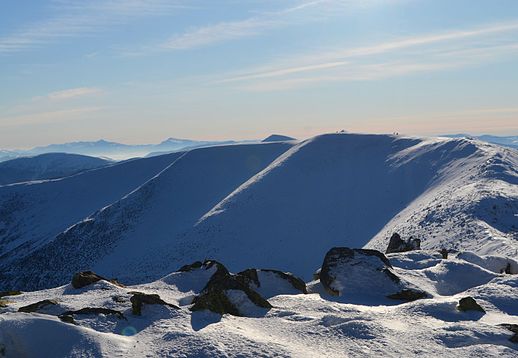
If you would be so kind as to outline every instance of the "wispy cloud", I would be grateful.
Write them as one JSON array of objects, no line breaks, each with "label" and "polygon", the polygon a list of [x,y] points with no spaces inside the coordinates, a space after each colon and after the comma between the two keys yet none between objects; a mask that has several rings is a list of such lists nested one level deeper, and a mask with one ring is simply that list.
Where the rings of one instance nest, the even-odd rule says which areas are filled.
[{"label": "wispy cloud", "polygon": [[[301,1],[290,7],[284,8],[280,10],[269,12],[264,12],[252,17],[235,21],[226,21],[190,29],[182,33],[172,35],[169,39],[160,44],[158,48],[165,50],[183,50],[202,47],[214,44],[258,35],[274,29],[299,23],[305,23],[309,21],[322,20],[339,14],[341,10],[349,8],[372,6],[382,4],[399,2],[402,0],[366,0],[362,1],[352,0],[315,0],[311,1]],[[153,49],[153,47],[148,47],[147,50]]]},{"label": "wispy cloud", "polygon": [[256,35],[263,31],[280,25],[281,21],[271,18],[250,18],[242,21],[224,22],[213,25],[193,29],[181,34],[175,35],[160,45],[161,49],[176,50],[187,49],[200,47],[220,42]]},{"label": "wispy cloud", "polygon": [[31,49],[64,39],[80,35],[96,33],[107,29],[108,27],[125,23],[135,18],[145,16],[155,16],[168,13],[175,9],[186,7],[182,0],[95,0],[89,1],[67,0],[53,0],[51,9],[53,16],[45,20],[23,25],[12,33],[0,38],[0,53],[8,53]]},{"label": "wispy cloud", "polygon": [[378,79],[418,72],[434,71],[478,64],[483,62],[496,60],[518,54],[518,42],[515,37],[518,32],[518,21],[487,26],[479,28],[416,36],[386,41],[370,46],[351,48],[338,48],[324,51],[316,50],[312,53],[286,57],[282,61],[253,69],[236,72],[214,82],[217,83],[235,83],[246,89],[255,90],[282,90],[314,84],[329,82]]},{"label": "wispy cloud", "polygon": [[0,117],[0,127],[11,127],[31,125],[40,124],[44,124],[65,122],[82,119],[86,115],[100,111],[102,107],[81,107],[77,108],[64,109],[45,111],[39,111],[17,115]]},{"label": "wispy cloud", "polygon": [[48,99],[53,100],[65,100],[70,99],[87,96],[101,93],[102,91],[101,89],[93,87],[81,87],[77,88],[73,88],[54,92],[49,93],[47,96]]}]

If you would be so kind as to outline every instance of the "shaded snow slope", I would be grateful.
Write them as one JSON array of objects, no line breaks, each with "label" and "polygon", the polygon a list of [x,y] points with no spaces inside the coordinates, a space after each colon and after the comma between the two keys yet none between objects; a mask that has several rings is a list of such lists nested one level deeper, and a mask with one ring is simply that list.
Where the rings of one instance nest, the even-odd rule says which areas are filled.
[{"label": "shaded snow slope", "polygon": [[[240,270],[246,265],[274,266],[308,278],[327,249],[333,246],[373,247],[384,251],[393,231],[421,238],[425,248],[457,247],[479,252],[484,246],[516,257],[517,246],[518,180],[516,154],[499,147],[462,139],[424,139],[377,135],[331,134],[316,137],[297,145],[233,193],[209,212],[185,241],[203,248],[202,253],[226,262],[231,269]],[[431,219],[429,207],[441,208],[436,211],[437,217]],[[494,223],[491,210],[495,204],[497,215]],[[439,224],[450,221],[450,225]]]},{"label": "shaded snow slope", "polygon": [[219,146],[193,150],[185,153],[153,179],[122,199],[106,207],[60,234],[56,239],[36,252],[11,264],[4,272],[3,286],[29,288],[47,287],[65,282],[69,279],[70,272],[92,268],[128,282],[140,282],[158,277],[175,269],[184,252],[192,253],[200,251],[190,245],[178,245],[182,236],[191,229],[203,215],[240,185],[265,167],[291,146],[283,143]]},{"label": "shaded snow slope", "polygon": [[31,157],[17,158],[0,163],[0,185],[37,180],[58,178],[72,175],[87,170],[102,167],[111,164],[111,162],[100,158],[86,156],[82,155],[61,153],[49,153]]},{"label": "shaded snow slope", "polygon": [[119,199],[155,175],[181,155],[178,153],[154,158],[129,161],[99,169],[89,171],[63,179],[25,183],[0,187],[0,268],[12,261],[28,254],[48,241],[78,221],[97,210]]},{"label": "shaded snow slope", "polygon": [[[397,274],[430,292],[431,298],[405,303],[393,300],[382,303],[371,304],[367,295],[358,297],[357,303],[348,303],[346,298],[327,295],[318,291],[319,281],[308,282],[311,294],[283,294],[267,298],[273,308],[261,316],[252,318],[217,314],[207,311],[193,312],[189,310],[193,298],[208,280],[206,271],[173,273],[157,281],[137,286],[121,287],[105,282],[98,282],[81,289],[74,289],[70,285],[8,297],[6,308],[0,308],[0,345],[7,357],[101,356],[116,357],[368,357],[517,357],[518,344],[510,341],[513,333],[500,324],[518,324],[518,275],[491,274],[483,268],[457,258],[442,260],[440,255],[422,250],[388,256]],[[130,298],[134,291],[159,295],[165,302],[178,305],[180,309],[159,305],[144,305],[140,317],[132,313]],[[108,308],[122,312],[124,318],[103,314],[74,315],[76,325],[60,321],[56,316],[65,311],[82,309],[86,307]],[[56,300],[56,305],[39,313],[17,313],[18,308],[46,299]],[[485,309],[485,314],[472,311],[462,312],[457,309],[459,299],[470,295]],[[483,274],[478,280],[464,281],[466,275],[476,271]],[[368,284],[369,275],[359,278],[357,284]],[[447,292],[447,287],[456,287],[453,292]]]}]

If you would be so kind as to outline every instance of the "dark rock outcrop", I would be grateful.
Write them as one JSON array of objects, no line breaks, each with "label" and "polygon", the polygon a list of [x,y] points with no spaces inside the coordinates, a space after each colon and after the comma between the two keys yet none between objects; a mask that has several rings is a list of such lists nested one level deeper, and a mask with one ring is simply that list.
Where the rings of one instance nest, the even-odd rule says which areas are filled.
[{"label": "dark rock outcrop", "polygon": [[223,264],[215,260],[206,260],[203,262],[199,261],[195,261],[194,263],[182,266],[181,268],[176,271],[179,272],[192,272],[196,270],[202,269],[203,270],[208,270],[212,268],[212,267],[216,267],[216,273],[219,274],[228,274],[229,272]]},{"label": "dark rock outcrop", "polygon": [[156,305],[154,304],[163,305],[176,309],[180,309],[179,307],[173,304],[168,303],[162,300],[158,294],[147,294],[139,292],[133,292],[133,296],[130,299],[132,306],[132,313],[135,315],[141,315],[142,309],[143,304],[149,304]]},{"label": "dark rock outcrop", "polygon": [[499,325],[505,328],[514,333],[509,339],[510,341],[514,343],[518,343],[518,324],[509,324],[505,323]]},{"label": "dark rock outcrop", "polygon": [[246,284],[253,289],[252,284],[257,288],[261,287],[260,273],[271,273],[277,276],[278,278],[287,282],[296,290],[300,291],[302,293],[307,294],[306,284],[304,281],[290,273],[277,270],[269,269],[247,269],[237,274],[237,279]]},{"label": "dark rock outcrop", "polygon": [[72,317],[75,315],[87,315],[94,314],[115,315],[117,318],[126,320],[126,319],[122,312],[110,309],[99,307],[88,307],[77,310],[71,311],[67,311],[58,316],[63,322],[70,319],[65,317]]},{"label": "dark rock outcrop", "polygon": [[106,281],[121,287],[125,287],[115,279],[107,279],[91,271],[82,271],[84,272],[79,272],[73,275],[71,283],[74,288],[77,289],[82,288],[102,280]]},{"label": "dark rock outcrop", "polygon": [[256,306],[261,308],[268,309],[272,308],[271,304],[259,294],[250,288],[244,281],[244,276],[232,275],[226,270],[218,270],[211,278],[199,295],[194,298],[193,305],[190,309],[193,311],[208,310],[221,314],[229,314],[237,316],[245,316],[247,313],[242,311],[239,306],[233,303],[228,291],[233,290],[240,291],[246,296],[248,300]]},{"label": "dark rock outcrop", "polygon": [[485,313],[485,310],[478,304],[474,298],[468,296],[463,298],[459,300],[459,305],[457,306],[458,310],[465,312],[466,311],[478,311],[484,313]]},{"label": "dark rock outcrop", "polygon": [[55,300],[51,300],[47,299],[45,300],[39,301],[35,303],[18,308],[18,312],[30,313],[31,312],[37,312],[42,309],[49,306],[53,305],[57,305],[59,303]]},{"label": "dark rock outcrop", "polygon": [[0,291],[0,298],[8,296],[13,296],[22,294],[22,292],[20,291],[15,290],[11,290],[9,291]]},{"label": "dark rock outcrop", "polygon": [[387,248],[385,254],[393,253],[404,252],[415,250],[420,250],[420,243],[421,243],[420,239],[415,239],[411,237],[406,241],[402,240],[398,233],[394,233],[391,237]]},{"label": "dark rock outcrop", "polygon": [[442,248],[439,252],[441,255],[443,260],[444,259],[448,259],[448,256],[449,252],[446,248]]},{"label": "dark rock outcrop", "polygon": [[426,298],[430,296],[425,292],[420,290],[412,289],[404,289],[394,294],[388,295],[387,297],[391,299],[401,300],[406,301],[408,302]]}]

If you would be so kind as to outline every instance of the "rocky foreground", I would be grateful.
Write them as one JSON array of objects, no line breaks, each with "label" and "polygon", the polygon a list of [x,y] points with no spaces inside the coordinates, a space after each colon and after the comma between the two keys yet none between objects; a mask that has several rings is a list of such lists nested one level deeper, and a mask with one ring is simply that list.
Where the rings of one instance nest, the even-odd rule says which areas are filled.
[{"label": "rocky foreground", "polygon": [[155,282],[131,287],[89,271],[74,274],[69,284],[56,288],[32,292],[0,291],[0,356],[15,357],[28,356],[190,356],[356,356],[369,355],[389,357],[414,356],[480,356],[517,357],[518,350],[518,262],[508,258],[492,256],[480,256],[467,252],[442,252],[418,250],[420,243],[393,237],[386,255],[376,250],[339,248],[329,250],[311,282],[305,282],[290,273],[269,269],[248,269],[238,273],[230,273],[222,263],[212,260],[189,264]]}]

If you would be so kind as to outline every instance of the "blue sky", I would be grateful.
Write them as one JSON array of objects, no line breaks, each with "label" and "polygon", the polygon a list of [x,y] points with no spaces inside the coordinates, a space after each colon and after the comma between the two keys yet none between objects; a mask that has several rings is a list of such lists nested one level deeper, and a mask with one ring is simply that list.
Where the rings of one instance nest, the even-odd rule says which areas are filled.
[{"label": "blue sky", "polygon": [[0,6],[0,148],[24,148],[58,142],[105,139],[131,143],[159,142],[167,137],[185,137],[195,139],[248,139],[264,137],[273,132],[304,138],[320,133],[341,130],[383,133],[395,132],[426,135],[463,132],[518,135],[518,1],[512,0],[261,0],[184,1],[180,0],[49,0],[45,1],[3,0]]}]

